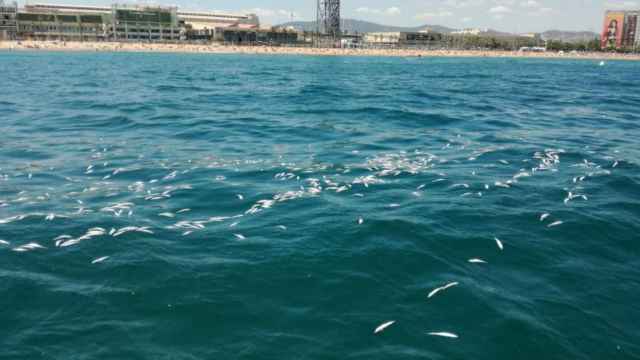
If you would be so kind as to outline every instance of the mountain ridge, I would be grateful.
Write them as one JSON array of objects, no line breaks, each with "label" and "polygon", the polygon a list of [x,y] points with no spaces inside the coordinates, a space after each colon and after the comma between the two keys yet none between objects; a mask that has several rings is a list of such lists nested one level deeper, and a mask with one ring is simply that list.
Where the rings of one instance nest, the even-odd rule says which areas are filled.
[{"label": "mountain ridge", "polygon": [[[409,27],[386,25],[373,22],[354,19],[343,19],[343,29],[350,33],[387,32],[419,32],[428,29],[437,32],[448,34],[458,30],[444,26],[428,24],[414,27]],[[599,34],[589,31],[568,31],[554,29],[539,33],[543,40],[548,40],[570,42],[588,41],[599,37]],[[295,21],[281,24],[277,26],[284,27],[292,27],[301,31],[315,31],[316,27],[316,21]],[[513,36],[515,34],[488,29],[480,34],[482,36],[491,36],[498,37]]]},{"label": "mountain ridge", "polygon": [[[415,32],[422,31],[426,29],[430,29],[437,32],[448,33],[456,30],[445,26],[435,25],[425,25],[413,27],[408,27],[385,25],[367,21],[352,19],[342,19],[343,24],[342,28],[350,33],[381,32]],[[286,22],[277,26],[286,27],[290,26],[302,31],[314,31],[316,28],[316,21],[295,21],[293,22]]]}]

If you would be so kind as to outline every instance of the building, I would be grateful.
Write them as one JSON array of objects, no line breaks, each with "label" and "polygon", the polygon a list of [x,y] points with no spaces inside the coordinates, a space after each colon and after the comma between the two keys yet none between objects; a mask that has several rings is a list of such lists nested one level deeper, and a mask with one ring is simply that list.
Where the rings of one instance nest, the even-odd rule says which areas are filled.
[{"label": "building", "polygon": [[254,14],[242,15],[236,15],[219,13],[203,12],[197,12],[179,11],[178,14],[179,18],[191,26],[191,28],[199,30],[202,29],[213,29],[223,27],[232,27],[242,25],[246,25],[250,27],[258,28],[260,24],[258,17]]},{"label": "building", "polygon": [[638,45],[636,42],[638,34],[638,29],[640,17],[640,11],[630,11],[625,13],[625,18],[623,31],[623,35],[622,46],[625,48],[633,48]]},{"label": "building", "polygon": [[486,28],[484,29],[477,29],[479,28],[471,29],[472,28],[468,29],[459,30],[451,32],[451,34],[456,35],[473,35],[478,36],[488,32],[490,30]]},{"label": "building", "polygon": [[277,45],[296,44],[300,42],[299,37],[299,33],[295,31],[291,31],[284,29],[258,29],[254,28],[250,29],[239,27],[228,27],[226,28],[219,28],[215,29],[215,36],[212,40],[229,44],[242,45]]},{"label": "building", "polygon": [[112,11],[110,18],[111,22],[108,33],[108,40],[119,41],[123,40],[128,41],[132,40],[137,41],[171,41],[180,40],[184,32],[179,23],[176,7],[143,7],[139,6],[125,7],[114,5]]},{"label": "building", "polygon": [[442,34],[433,32],[379,32],[375,33],[368,33],[364,35],[363,40],[366,44],[382,46],[405,46],[409,47],[414,46],[430,46],[440,42],[443,40]]},{"label": "building", "polygon": [[400,41],[400,32],[373,32],[365,34],[363,39],[365,43],[371,44],[384,45],[384,44],[389,45],[398,45]]},{"label": "building", "polygon": [[601,40],[601,45],[602,49],[635,49],[640,46],[640,11],[606,11]]},{"label": "building", "polygon": [[27,6],[17,14],[19,36],[24,39],[76,41],[125,41],[129,40],[142,41],[163,41],[179,40],[182,33],[177,16],[177,8],[169,7],[125,6],[115,5],[110,8],[98,7],[37,4]]},{"label": "building", "polygon": [[443,34],[432,32],[402,32],[400,36],[400,44],[406,46],[427,46],[435,44],[441,42],[443,38]]},{"label": "building", "polygon": [[16,33],[19,38],[26,39],[79,41],[156,41],[203,40],[213,40],[216,29],[232,28],[249,29],[258,28],[260,23],[256,14],[238,15],[208,12],[181,12],[175,7],[114,5],[109,7],[44,4],[30,4],[17,11]]},{"label": "building", "polygon": [[255,14],[241,15],[235,15],[218,13],[202,12],[178,12],[179,18],[184,21],[187,33],[187,38],[190,40],[213,41],[214,38],[218,38],[216,32],[222,29],[257,29],[261,26],[258,18]]},{"label": "building", "polygon": [[54,12],[48,13],[36,11],[19,11],[17,14],[17,36],[22,39],[45,40],[84,41],[95,41],[104,40],[106,34],[105,21],[102,15],[88,13]]},{"label": "building", "polygon": [[639,16],[638,21],[636,27],[635,44],[635,48],[640,48],[640,18]]},{"label": "building", "polygon": [[17,16],[18,8],[16,3],[5,4],[2,0],[0,0],[0,40],[8,40],[16,38],[17,28]]}]

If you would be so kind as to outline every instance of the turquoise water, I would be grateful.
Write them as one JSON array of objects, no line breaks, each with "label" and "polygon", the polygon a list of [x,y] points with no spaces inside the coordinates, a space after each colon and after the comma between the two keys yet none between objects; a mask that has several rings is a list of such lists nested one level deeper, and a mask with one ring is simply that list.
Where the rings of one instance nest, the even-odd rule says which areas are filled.
[{"label": "turquoise water", "polygon": [[[3,132],[0,149],[0,359],[640,359],[640,163],[640,63],[615,62],[489,59],[345,58],[114,54],[0,53],[0,67],[9,90],[0,94],[0,116]],[[396,322],[374,335],[375,328],[390,321]],[[432,295],[433,289],[457,283]]]}]

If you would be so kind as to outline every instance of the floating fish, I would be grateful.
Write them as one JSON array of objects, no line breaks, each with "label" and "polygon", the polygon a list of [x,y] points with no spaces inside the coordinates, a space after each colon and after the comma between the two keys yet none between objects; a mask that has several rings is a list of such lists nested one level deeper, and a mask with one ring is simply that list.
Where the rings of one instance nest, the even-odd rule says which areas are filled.
[{"label": "floating fish", "polygon": [[390,321],[385,323],[379,326],[374,330],[374,334],[377,334],[383,331],[387,328],[394,324],[396,322],[394,321]]},{"label": "floating fish", "polygon": [[31,250],[40,249],[46,249],[45,247],[37,243],[32,242],[18,247],[13,249],[12,250],[16,252],[26,252]]},{"label": "floating fish", "polygon": [[481,259],[475,258],[471,259],[468,260],[469,263],[480,264],[486,264],[487,262]]},{"label": "floating fish", "polygon": [[364,223],[364,219],[360,217],[357,221],[358,225],[362,225]]},{"label": "floating fish", "polygon": [[240,234],[234,234],[235,237],[240,240],[246,240],[246,237],[244,235]]},{"label": "floating fish", "polygon": [[451,188],[449,189],[453,189],[461,187],[464,188],[468,189],[470,186],[468,184],[464,183],[460,184],[455,184],[449,187]]},{"label": "floating fish", "polygon": [[460,337],[456,334],[448,332],[431,332],[427,335],[434,336],[443,337],[456,339]]},{"label": "floating fish", "polygon": [[95,264],[103,262],[108,259],[109,259],[109,256],[103,256],[105,257],[101,257],[96,259],[91,262],[93,264]]},{"label": "floating fish", "polygon": [[130,227],[125,227],[118,230],[111,236],[116,237],[117,237],[129,232],[137,232],[151,234],[155,234],[147,227],[138,227],[128,226]]},{"label": "floating fish", "polygon": [[442,291],[446,290],[452,287],[459,285],[459,283],[457,282],[453,282],[444,286],[437,288],[433,290],[428,294],[428,298],[432,298],[434,296],[438,293]]},{"label": "floating fish", "polygon": [[549,228],[558,226],[563,224],[565,222],[561,221],[558,221],[554,222],[548,225]]},{"label": "floating fish", "polygon": [[501,251],[505,249],[504,248],[503,244],[501,240],[497,238],[494,238],[495,241],[498,247]]},{"label": "floating fish", "polygon": [[550,215],[549,213],[545,213],[540,216],[540,220],[541,222],[548,218]]},{"label": "floating fish", "polygon": [[512,187],[508,184],[503,183],[499,181],[498,181],[494,183],[494,186],[499,187],[505,188],[509,188]]}]

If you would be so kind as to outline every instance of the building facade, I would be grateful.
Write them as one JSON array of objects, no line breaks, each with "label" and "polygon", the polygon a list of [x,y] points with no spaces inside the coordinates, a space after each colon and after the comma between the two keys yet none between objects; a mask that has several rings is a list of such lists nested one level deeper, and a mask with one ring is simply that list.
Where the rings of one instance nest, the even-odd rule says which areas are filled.
[{"label": "building facade", "polygon": [[17,3],[5,3],[1,0],[0,1],[0,40],[10,40],[15,38],[17,33],[17,18],[18,8]]},{"label": "building facade", "polygon": [[378,32],[376,33],[369,33],[365,34],[363,39],[365,43],[372,45],[387,46],[404,46],[409,47],[414,46],[418,47],[435,45],[443,40],[443,34],[432,32]]},{"label": "building facade", "polygon": [[272,29],[271,30],[257,29],[250,29],[238,27],[234,27],[230,28],[217,28],[214,33],[215,35],[212,40],[229,44],[240,45],[277,45],[296,44],[300,42],[299,36],[298,32],[292,31]]},{"label": "building facade", "polygon": [[235,28],[250,29],[259,27],[259,19],[255,14],[237,15],[208,12],[181,12],[175,7],[114,5],[110,7],[42,4],[30,4],[21,9],[14,7],[16,37],[22,39],[78,41],[128,41],[159,42],[187,40],[213,40],[216,29]]},{"label": "building facade", "polygon": [[24,12],[17,13],[17,33],[21,39],[42,40],[83,41],[97,41],[104,40],[105,36],[105,29],[103,17],[98,15],[84,14],[48,14]]},{"label": "building facade", "polygon": [[237,15],[206,12],[197,12],[179,11],[178,16],[181,20],[190,25],[192,29],[198,30],[207,29],[213,29],[221,27],[247,26],[257,28],[261,25],[257,16],[253,14],[243,15]]},{"label": "building facade", "polygon": [[638,23],[640,19],[640,11],[634,11],[625,13],[625,17],[622,46],[626,48],[632,48],[637,46],[636,40],[638,33]]},{"label": "building facade", "polygon": [[211,41],[220,37],[220,31],[226,29],[236,29],[244,31],[259,29],[260,23],[258,18],[255,14],[241,15],[236,15],[205,12],[190,12],[185,11],[178,12],[179,20],[184,21],[188,40]]},{"label": "building facade", "polygon": [[640,16],[638,16],[638,20],[636,24],[635,45],[635,48],[640,48]]},{"label": "building facade", "polygon": [[400,41],[400,32],[373,32],[365,34],[363,39],[365,43],[381,45],[386,44],[397,45]]},{"label": "building facade", "polygon": [[180,40],[183,33],[177,14],[177,8],[173,7],[125,7],[114,5],[110,16],[111,22],[108,33],[109,40],[116,41],[171,41]]},{"label": "building facade", "polygon": [[601,40],[601,45],[602,49],[623,49],[628,50],[640,48],[640,10],[638,11],[606,11]]}]

